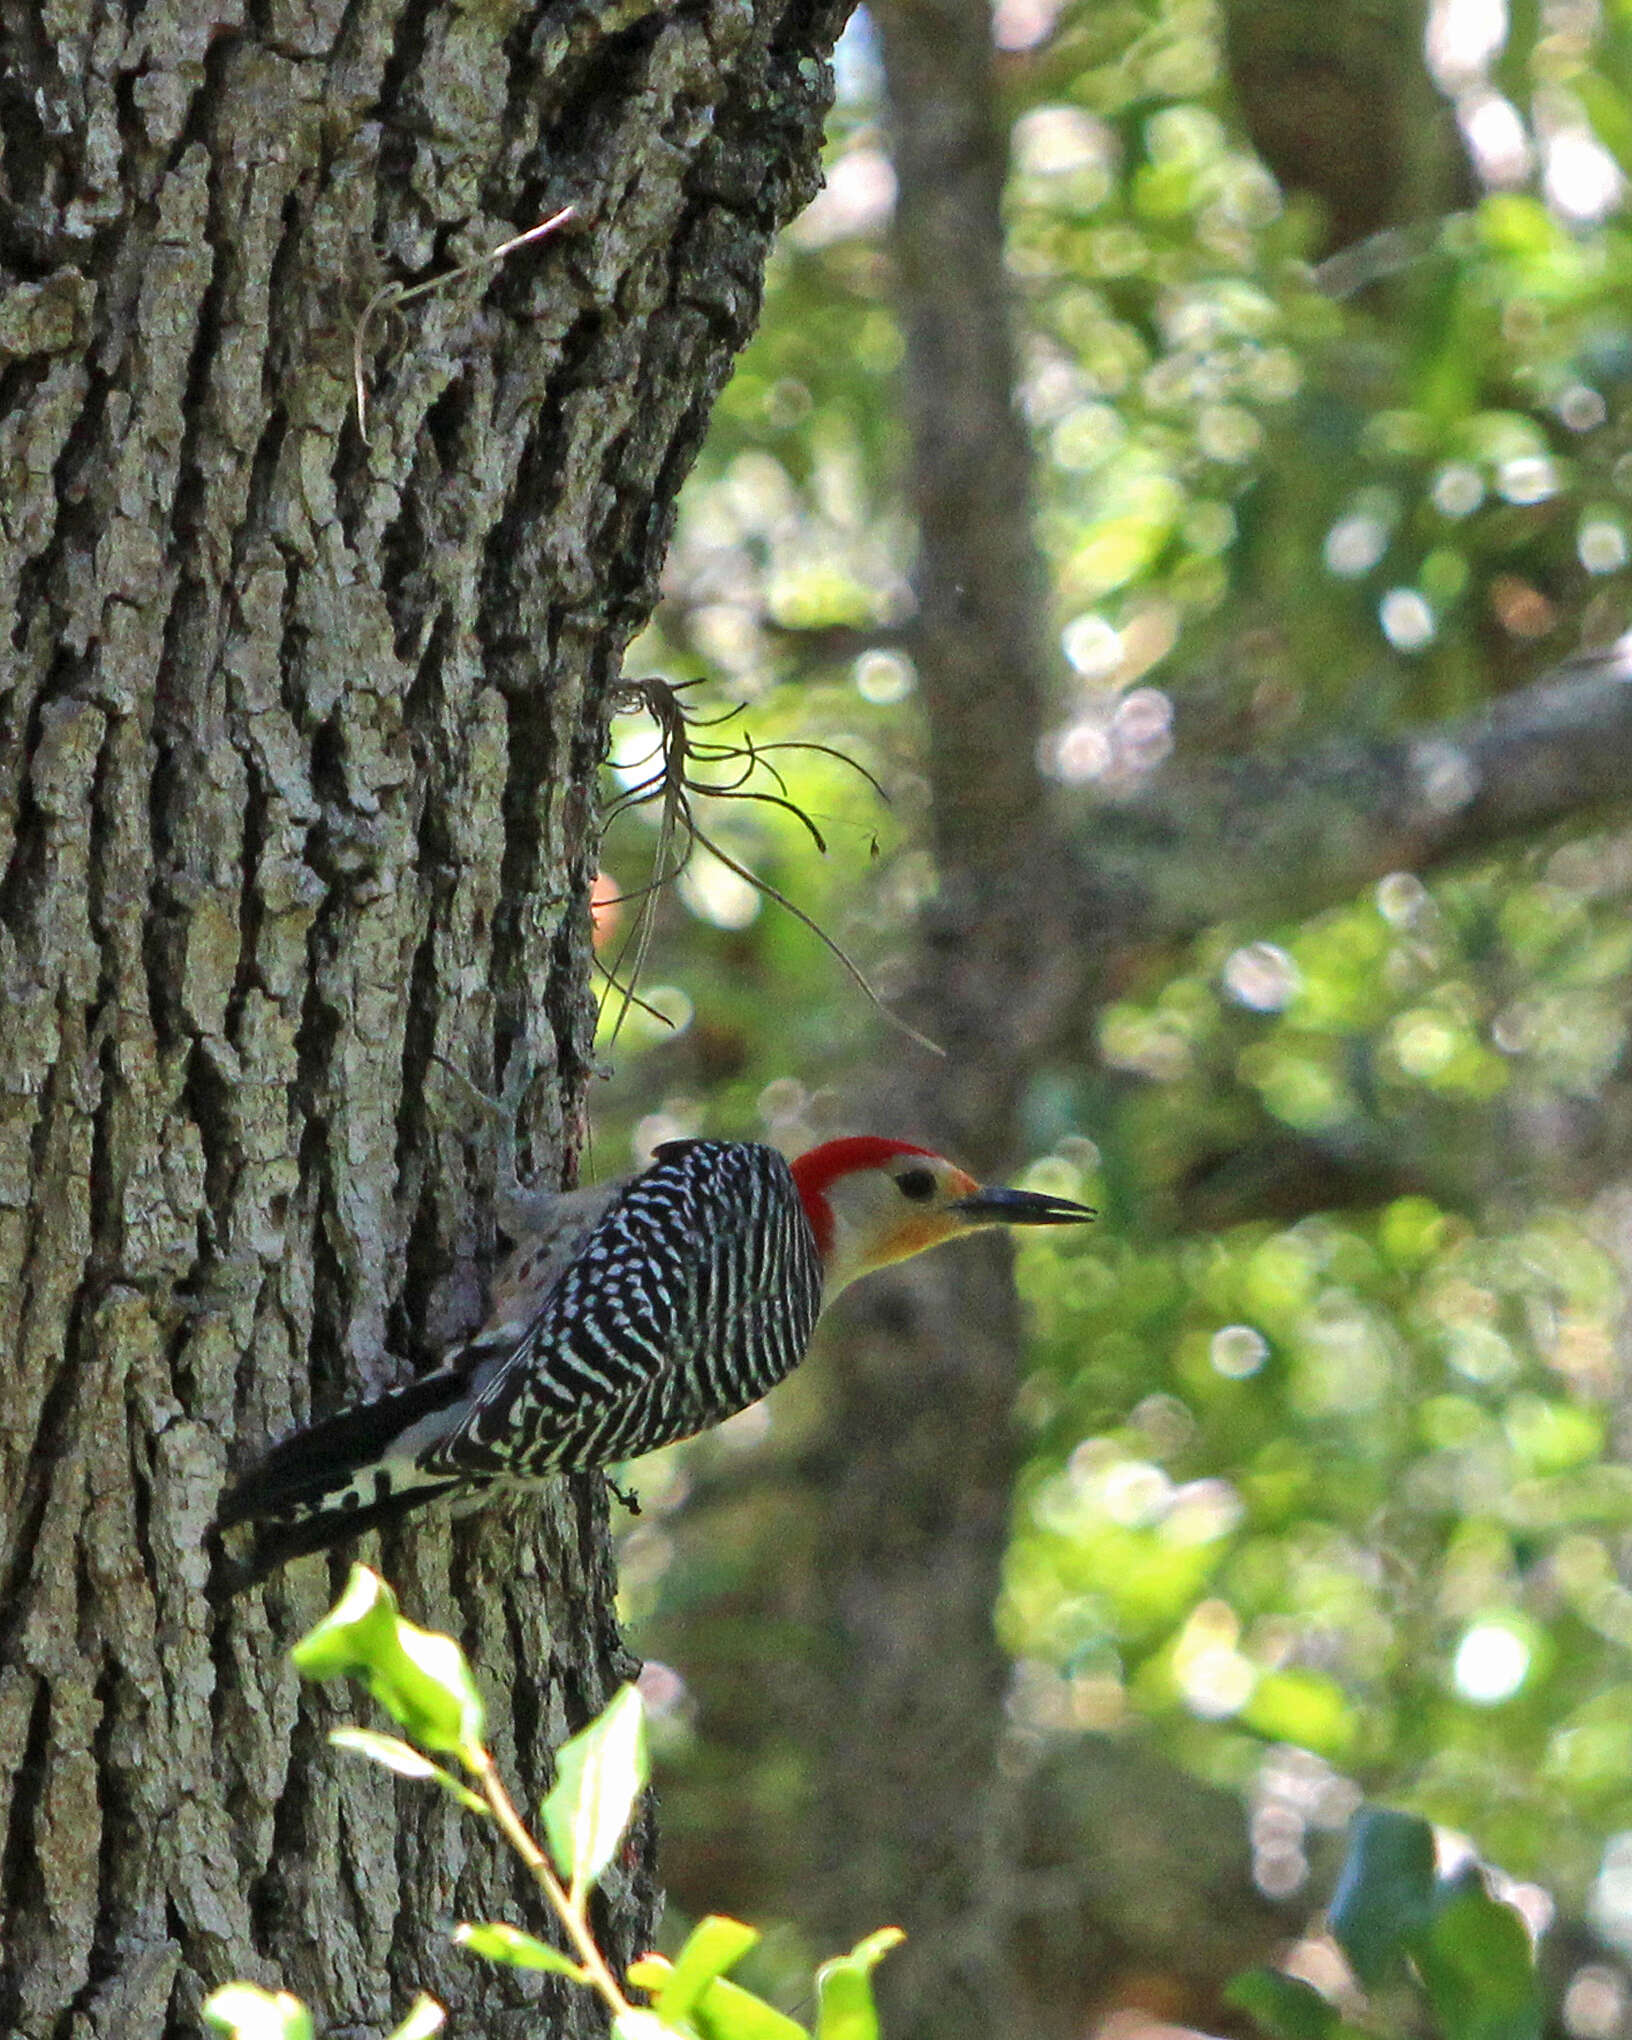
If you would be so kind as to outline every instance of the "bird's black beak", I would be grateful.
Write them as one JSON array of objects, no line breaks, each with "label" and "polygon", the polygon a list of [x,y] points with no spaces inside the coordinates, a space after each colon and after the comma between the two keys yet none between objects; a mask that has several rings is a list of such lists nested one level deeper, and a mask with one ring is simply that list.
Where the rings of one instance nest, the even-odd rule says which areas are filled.
[{"label": "bird's black beak", "polygon": [[1098,1215],[1092,1208],[1055,1196],[1006,1188],[983,1188],[953,1202],[947,1209],[973,1223],[1024,1226],[1064,1225],[1089,1222]]}]

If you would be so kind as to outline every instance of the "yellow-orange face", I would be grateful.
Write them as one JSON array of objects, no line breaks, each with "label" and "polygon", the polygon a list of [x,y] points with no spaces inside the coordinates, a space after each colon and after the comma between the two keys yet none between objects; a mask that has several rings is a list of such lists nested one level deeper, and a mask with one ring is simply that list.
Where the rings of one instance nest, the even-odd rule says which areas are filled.
[{"label": "yellow-orange face", "polygon": [[1086,1207],[1035,1193],[983,1188],[972,1176],[940,1156],[895,1142],[867,1139],[832,1143],[799,1159],[793,1169],[823,1253],[826,1299],[863,1274],[912,1257],[954,1237],[989,1226],[1082,1223],[1094,1216]]},{"label": "yellow-orange face", "polygon": [[825,1248],[825,1293],[829,1296],[864,1274],[919,1254],[968,1229],[954,1208],[958,1201],[979,1191],[975,1179],[938,1156],[910,1152],[892,1157],[881,1165],[837,1176],[826,1188],[826,1201],[831,1217],[831,1244]]}]

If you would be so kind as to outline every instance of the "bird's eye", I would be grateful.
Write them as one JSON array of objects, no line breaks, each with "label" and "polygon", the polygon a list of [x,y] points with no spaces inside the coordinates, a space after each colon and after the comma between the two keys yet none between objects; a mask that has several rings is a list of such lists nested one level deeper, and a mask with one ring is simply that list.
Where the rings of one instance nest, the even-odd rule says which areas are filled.
[{"label": "bird's eye", "polygon": [[933,1197],[936,1190],[936,1180],[932,1172],[926,1169],[915,1168],[904,1171],[895,1177],[897,1187],[904,1196],[914,1201],[924,1201]]}]

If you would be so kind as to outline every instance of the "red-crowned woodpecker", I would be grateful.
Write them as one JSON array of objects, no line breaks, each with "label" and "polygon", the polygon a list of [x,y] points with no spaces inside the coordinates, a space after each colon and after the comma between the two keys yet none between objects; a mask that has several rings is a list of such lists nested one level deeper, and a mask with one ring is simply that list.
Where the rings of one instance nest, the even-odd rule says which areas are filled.
[{"label": "red-crowned woodpecker", "polygon": [[234,1587],[263,1577],[287,1559],[332,1545],[443,1496],[469,1501],[500,1485],[535,1481],[553,1472],[603,1467],[711,1427],[760,1398],[802,1360],[821,1309],[854,1279],[981,1227],[1080,1224],[1094,1215],[1087,1207],[1050,1195],[983,1186],[939,1155],[889,1138],[855,1137],[824,1143],[791,1163],[768,1146],[691,1139],[661,1145],[651,1166],[633,1178],[549,1199],[539,1234],[519,1247],[499,1275],[489,1320],[433,1373],[297,1432],[276,1445],[224,1495],[216,1528],[253,1524],[253,1553],[235,1568]]}]

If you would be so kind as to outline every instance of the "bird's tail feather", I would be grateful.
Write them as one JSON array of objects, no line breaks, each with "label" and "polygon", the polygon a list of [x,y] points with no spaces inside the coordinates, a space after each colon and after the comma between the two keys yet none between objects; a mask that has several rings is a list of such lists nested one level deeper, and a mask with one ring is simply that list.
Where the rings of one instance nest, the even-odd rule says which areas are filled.
[{"label": "bird's tail feather", "polygon": [[254,1583],[288,1559],[318,1550],[390,1521],[459,1487],[462,1482],[420,1471],[414,1454],[433,1441],[438,1428],[434,1420],[468,1393],[468,1368],[445,1368],[298,1431],[278,1443],[228,1488],[218,1508],[216,1533],[252,1524],[253,1545],[248,1560],[228,1560],[230,1591]]},{"label": "bird's tail feather", "polygon": [[265,1520],[254,1522],[250,1547],[241,1557],[222,1551],[218,1559],[214,1590],[233,1595],[261,1582],[286,1562],[356,1538],[369,1529],[385,1527],[411,1511],[460,1487],[459,1481],[422,1484],[362,1506],[318,1508],[291,1520]]}]

